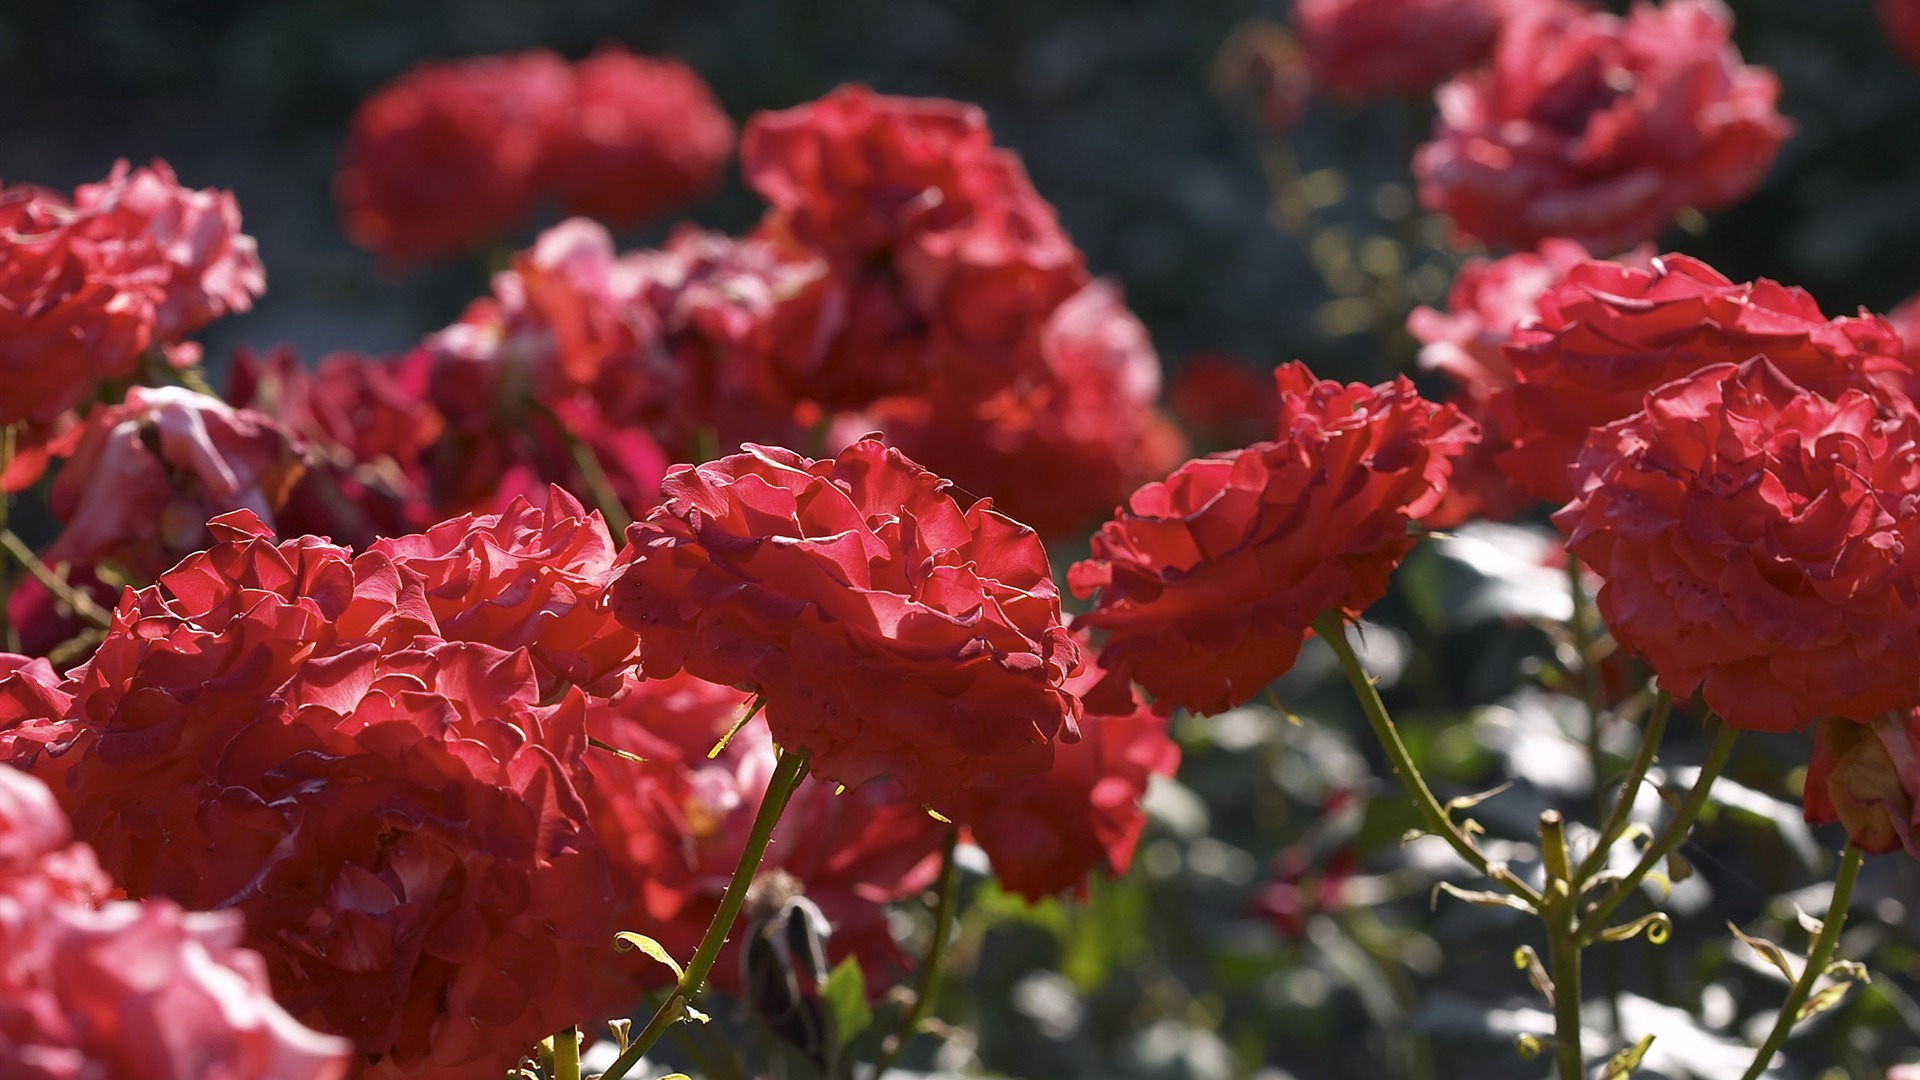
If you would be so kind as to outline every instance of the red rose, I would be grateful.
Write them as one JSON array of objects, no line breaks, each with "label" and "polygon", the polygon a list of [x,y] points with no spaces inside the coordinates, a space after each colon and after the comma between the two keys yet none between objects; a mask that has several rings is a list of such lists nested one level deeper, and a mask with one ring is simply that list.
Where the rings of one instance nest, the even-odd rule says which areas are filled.
[{"label": "red rose", "polygon": [[544,696],[528,653],[440,639],[421,575],[378,550],[359,556],[308,537],[276,545],[260,537],[258,522],[240,514],[214,522],[219,543],[123,601],[95,658],[72,674],[66,714],[17,725],[7,745],[15,763],[59,780],[58,793],[116,881],[132,896],[164,896],[194,907],[231,908],[246,916],[249,943],[263,952],[279,997],[299,1018],[352,1039],[369,1076],[454,1076],[504,1071],[539,1038],[587,1015],[589,967],[610,959],[611,920],[620,903],[578,790],[586,784],[584,703],[577,689]]},{"label": "red rose", "polygon": [[1280,417],[1279,395],[1269,370],[1231,356],[1214,353],[1197,353],[1182,359],[1174,369],[1167,397],[1170,411],[1200,449],[1209,451],[1240,447],[1271,438]]},{"label": "red rose", "polygon": [[138,580],[150,580],[181,557],[208,546],[207,520],[233,510],[246,509],[270,523],[303,470],[303,446],[273,419],[253,410],[236,410],[217,399],[185,389],[133,387],[122,404],[97,409],[89,415],[75,451],[53,485],[49,504],[66,525],[47,552],[48,561],[87,567],[110,560]]},{"label": "red rose", "polygon": [[[1515,375],[1501,353],[1517,326],[1537,316],[1540,299],[1575,266],[1591,258],[1584,247],[1573,241],[1555,238],[1542,241],[1538,252],[1521,252],[1495,260],[1469,259],[1459,270],[1450,292],[1446,314],[1422,305],[1408,316],[1408,331],[1424,344],[1418,359],[1423,370],[1442,372],[1461,388],[1451,401],[1483,428],[1483,439],[1458,461],[1444,502],[1426,519],[1432,528],[1450,528],[1471,519],[1506,520],[1526,510],[1533,500],[1500,471],[1495,459],[1507,442],[1497,408],[1511,390]],[[1645,269],[1650,263],[1652,251],[1643,249],[1617,260],[1623,264]]]},{"label": "red rose", "polygon": [[657,390],[655,372],[664,362],[656,320],[649,308],[634,301],[635,275],[617,265],[610,235],[600,224],[573,218],[543,233],[532,248],[516,256],[512,268],[494,276],[492,295],[472,302],[460,321],[429,337],[400,362],[400,380],[427,398],[447,422],[441,438],[421,454],[440,515],[503,509],[517,495],[537,496],[551,482],[575,491],[588,491],[572,442],[584,444],[624,505],[637,512],[653,506],[667,462],[655,439],[637,425],[635,411]]},{"label": "red rose", "polygon": [[621,257],[621,271],[632,283],[636,301],[652,312],[664,354],[624,391],[595,390],[597,399],[631,401],[619,414],[644,423],[662,443],[687,460],[711,456],[713,448],[782,434],[782,441],[804,439],[809,425],[797,423],[793,390],[781,372],[806,363],[793,358],[807,354],[819,329],[826,263],[802,250],[759,239],[739,240],[682,225],[661,250],[635,252]]},{"label": "red rose", "polygon": [[639,57],[618,46],[604,46],[574,67],[573,93],[563,121],[555,126],[543,168],[568,213],[585,215],[616,225],[634,225],[703,195],[716,186],[733,147],[734,126],[701,76],[676,59]]},{"label": "red rose", "polygon": [[539,50],[513,55],[421,64],[381,87],[360,105],[352,118],[334,186],[335,197],[352,241],[394,264],[409,264],[460,254],[518,227],[538,195],[539,172],[553,127],[561,120],[573,90],[573,74],[564,61],[549,51]]},{"label": "red rose", "polygon": [[943,398],[892,399],[871,413],[905,452],[972,494],[992,497],[997,509],[1050,537],[1073,532],[1110,510],[1139,484],[1164,475],[1186,455],[1186,445],[1156,406],[1160,389],[1160,365],[1146,330],[1125,306],[1114,285],[1096,281],[1056,308],[1040,330],[1038,347],[1043,365],[1033,377],[966,410]]},{"label": "red rose", "polygon": [[[767,729],[755,724],[737,733],[716,760],[707,754],[746,712],[749,694],[682,674],[666,680],[632,681],[616,699],[589,705],[589,732],[603,741],[647,759],[644,763],[597,752],[590,758],[597,783],[587,797],[597,832],[606,843],[616,870],[631,879],[637,901],[621,925],[645,930],[678,955],[690,954],[710,921],[745,844],[775,761]],[[745,919],[750,926],[786,900],[802,895],[827,917],[829,964],[857,955],[874,996],[883,993],[908,965],[888,931],[884,905],[916,894],[930,884],[938,868],[937,854],[948,829],[884,780],[841,793],[830,783],[807,779],[789,802],[762,861]],[[734,933],[712,973],[715,986],[734,994],[743,989],[741,943],[752,935],[743,929]],[[663,985],[666,969],[640,962],[628,968],[611,1006],[629,1007],[642,987]]]},{"label": "red rose", "polygon": [[[1180,761],[1179,747],[1168,738],[1166,718],[1146,707],[1130,690],[1131,712],[1104,715],[1091,711],[1082,719],[1080,741],[1058,747],[1053,767],[1045,774],[968,792],[942,806],[946,813],[964,826],[991,860],[995,876],[1003,888],[1034,901],[1067,891],[1084,898],[1089,876],[1096,871],[1113,877],[1126,873],[1147,818],[1140,804],[1153,775],[1172,776]],[[1105,674],[1092,664],[1066,684],[1071,692],[1089,692]]]},{"label": "red rose", "polygon": [[1862,723],[1837,717],[1824,718],[1816,729],[1814,749],[1803,791],[1805,818],[1809,823],[1822,824],[1838,821],[1845,826],[1851,843],[1869,853],[1881,854],[1902,850],[1920,858],[1920,817],[1916,817],[1916,791],[1920,791],[1920,713],[1902,707]]},{"label": "red rose", "polygon": [[118,246],[126,249],[118,258],[160,267],[161,298],[154,312],[154,339],[172,344],[224,314],[249,311],[255,299],[265,291],[265,275],[254,238],[240,232],[241,214],[232,193],[215,189],[193,190],[180,186],[171,168],[163,160],[133,171],[122,159],[104,181],[76,188],[73,204],[80,217],[73,228],[100,247]]},{"label": "red rose", "polygon": [[1375,387],[1318,380],[1297,361],[1276,370],[1283,408],[1276,441],[1184,464],[1167,479],[1134,491],[1126,508],[1092,538],[1092,558],[1073,565],[1068,579],[1076,596],[1098,596],[1094,609],[1079,622],[1109,633],[1099,660],[1110,676],[1088,696],[1098,712],[1125,713],[1128,679],[1148,689],[1163,714],[1182,706],[1198,712],[1219,712],[1246,701],[1291,666],[1314,618],[1328,609],[1357,614],[1384,594],[1392,571],[1414,542],[1407,526],[1440,502],[1451,464],[1477,435],[1456,409],[1422,400],[1406,378]]},{"label": "red rose", "polygon": [[780,352],[781,376],[793,399],[811,399],[828,408],[855,409],[888,395],[928,393],[933,387],[974,400],[990,397],[1033,359],[1031,346],[1044,319],[1088,281],[1081,255],[1061,230],[1053,210],[1034,190],[1017,157],[993,146],[980,109],[947,100],[886,97],[849,85],[812,104],[751,118],[741,141],[742,168],[749,184],[772,204],[758,235],[825,257],[830,269],[813,338],[804,349]]},{"label": "red rose", "polygon": [[528,648],[546,693],[561,683],[572,683],[592,692],[608,693],[619,689],[621,671],[633,663],[638,637],[616,622],[604,598],[616,569],[614,544],[598,511],[588,513],[569,493],[550,487],[543,509],[517,498],[501,515],[465,516],[438,524],[424,533],[377,541],[368,550],[389,557],[397,567],[420,575],[441,636],[453,640],[480,642],[505,650]]},{"label": "red rose", "polygon": [[1908,64],[1920,66],[1920,4],[1910,0],[1875,0],[1874,8],[1890,49]]},{"label": "red rose", "polygon": [[1414,161],[1422,206],[1452,217],[1457,232],[1494,245],[1525,249],[1548,237],[1570,237],[1597,251],[1616,252],[1657,236],[1683,208],[1714,210],[1739,201],[1757,186],[1792,127],[1775,109],[1779,82],[1769,70],[1743,65],[1729,38],[1733,17],[1719,0],[1670,0],[1661,8],[1637,2],[1626,19],[1562,2],[1522,5],[1503,24],[1491,66],[1440,87],[1434,141],[1421,146]]},{"label": "red rose", "polygon": [[1641,411],[1594,431],[1580,457],[1581,493],[1554,518],[1569,538],[1567,547],[1605,580],[1597,604],[1616,640],[1655,667],[1661,687],[1683,698],[1700,688],[1708,705],[1735,727],[1786,732],[1830,713],[1865,721],[1886,710],[1913,706],[1920,691],[1920,568],[1903,555],[1919,542],[1920,418],[1903,399],[1886,400],[1852,389],[1830,398],[1798,386],[1763,354],[1741,365],[1717,364],[1649,392]]},{"label": "red rose", "polygon": [[164,296],[164,268],[122,260],[123,248],[99,248],[70,228],[73,212],[64,200],[39,188],[15,186],[0,190],[0,394],[0,426],[26,420],[47,424],[89,396],[96,381],[132,376],[139,355],[152,342],[154,313]]},{"label": "red rose", "polygon": [[1458,72],[1478,65],[1491,54],[1500,25],[1515,0],[1301,0],[1293,5],[1292,22],[1311,63],[1317,83],[1336,94],[1358,99],[1422,96]]},{"label": "red rose", "polygon": [[235,353],[225,397],[231,405],[269,415],[308,444],[307,466],[275,520],[288,534],[325,535],[347,545],[364,546],[378,537],[417,531],[434,521],[422,466],[423,452],[441,435],[443,420],[417,388],[405,384],[392,363],[356,353],[336,352],[323,356],[311,370],[302,363],[292,348],[283,346],[261,356],[243,348]]},{"label": "red rose", "polygon": [[988,167],[1005,153],[994,149],[984,114],[977,106],[941,99],[917,99],[877,95],[863,86],[847,85],[817,101],[783,111],[757,113],[748,121],[739,146],[745,182],[773,207],[763,228],[826,253],[839,265],[891,252],[905,237],[959,223],[974,209],[965,200],[970,172]]},{"label": "red rose", "polygon": [[978,504],[964,511],[947,492],[948,483],[876,441],[863,439],[830,460],[810,460],[783,449],[749,446],[747,452],[668,474],[663,505],[628,532],[632,564],[614,583],[615,613],[641,635],[643,668],[650,678],[685,670],[710,681],[753,687],[765,698],[767,723],[782,746],[810,751],[815,775],[855,786],[886,773],[921,803],[981,782],[1045,771],[1055,738],[1073,738],[1080,702],[1060,685],[1079,664],[1079,649],[1060,621],[1059,604],[1044,551],[1033,531]]},{"label": "red rose", "polygon": [[1885,320],[1875,316],[1827,319],[1807,292],[1764,279],[1736,285],[1698,260],[1670,254],[1643,268],[1608,261],[1579,264],[1538,300],[1538,319],[1517,329],[1503,352],[1516,384],[1498,393],[1499,433],[1509,446],[1498,458],[1501,468],[1536,498],[1562,503],[1576,494],[1570,470],[1588,431],[1638,411],[1647,391],[1716,363],[1739,363],[1762,353],[1791,380],[1832,397],[1846,387],[1882,382],[1897,388],[1908,377],[1899,337]]},{"label": "red rose", "polygon": [[7,1076],[35,1080],[243,1080],[339,1080],[349,1065],[347,1043],[306,1030],[271,999],[260,956],[237,947],[243,929],[238,915],[185,913],[170,903],[99,902],[112,888],[87,846],[69,842],[68,819],[45,784],[17,770],[0,766],[0,1066]]}]

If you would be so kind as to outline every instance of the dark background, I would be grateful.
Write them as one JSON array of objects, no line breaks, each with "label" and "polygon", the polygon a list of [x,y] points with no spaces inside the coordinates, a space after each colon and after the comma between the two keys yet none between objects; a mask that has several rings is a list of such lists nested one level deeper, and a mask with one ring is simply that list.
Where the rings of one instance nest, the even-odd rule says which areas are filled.
[{"label": "dark background", "polygon": [[[102,177],[116,157],[169,159],[185,184],[234,189],[269,270],[269,292],[253,314],[220,322],[208,334],[215,363],[236,343],[294,342],[309,356],[337,348],[395,352],[452,319],[485,282],[478,266],[439,267],[392,280],[342,238],[328,193],[342,130],[361,97],[417,60],[546,46],[577,59],[603,40],[682,57],[708,78],[735,119],[812,99],[843,81],[861,80],[886,93],[953,96],[982,104],[1001,143],[1018,149],[1097,273],[1117,276],[1170,362],[1196,349],[1222,349],[1267,362],[1295,357],[1360,374],[1380,364],[1371,335],[1329,338],[1314,316],[1329,294],[1301,245],[1271,225],[1256,123],[1208,87],[1211,62],[1232,28],[1247,17],[1285,18],[1285,4],[1218,0],[833,0],[573,0],[445,0],[392,4],[338,0],[154,2],[127,0],[13,0],[0,8],[1,178],[64,187]],[[1800,125],[1762,191],[1745,205],[1715,216],[1704,237],[1675,231],[1663,244],[1702,255],[1736,279],[1762,275],[1810,288],[1830,312],[1893,304],[1920,285],[1920,76],[1887,54],[1865,0],[1757,0],[1738,4],[1738,36],[1749,60],[1774,66],[1784,80],[1783,107]],[[1378,183],[1410,185],[1406,162],[1430,112],[1421,102],[1356,108],[1316,104],[1291,140],[1305,171],[1333,165],[1352,175],[1349,197],[1323,214],[1363,235],[1389,228],[1373,211]],[[726,192],[690,215],[709,227],[741,231],[759,215],[756,201],[730,176]],[[666,224],[622,239],[634,245],[662,237]],[[1445,283],[1430,274],[1418,300]]]}]

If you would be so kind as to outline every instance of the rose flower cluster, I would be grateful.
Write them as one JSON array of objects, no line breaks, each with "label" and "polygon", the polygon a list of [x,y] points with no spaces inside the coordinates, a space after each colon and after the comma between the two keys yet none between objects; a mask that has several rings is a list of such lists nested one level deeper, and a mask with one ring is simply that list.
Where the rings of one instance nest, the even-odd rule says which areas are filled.
[{"label": "rose flower cluster", "polygon": [[133,379],[150,357],[161,365],[185,366],[199,360],[199,347],[186,337],[225,313],[247,311],[266,284],[253,239],[240,232],[240,214],[233,196],[225,191],[184,189],[164,161],[133,170],[122,160],[105,180],[77,188],[70,198],[37,186],[17,184],[0,188],[0,346],[0,426],[16,425],[12,458],[0,468],[0,491],[19,492],[39,477],[47,462],[46,442],[72,424],[71,410],[86,405],[100,382]]},{"label": "rose flower cluster", "polygon": [[1498,516],[1526,509],[1507,485],[1561,507],[1553,519],[1567,534],[1567,550],[1603,581],[1597,604],[1613,639],[1653,667],[1661,687],[1684,699],[1694,694],[1732,727],[1785,733],[1819,725],[1804,797],[1809,821],[1842,821],[1863,849],[1920,851],[1910,834],[1920,771],[1910,719],[1920,699],[1920,567],[1911,556],[1920,533],[1920,410],[1914,405],[1915,354],[1898,321],[1869,313],[1829,318],[1806,292],[1765,279],[1739,284],[1685,255],[1589,261],[1569,241],[1553,240],[1539,250],[1472,266],[1454,290],[1451,313],[1416,310],[1408,327],[1426,343],[1422,362],[1455,378],[1464,402],[1505,448],[1486,455],[1463,515]]},{"label": "rose flower cluster", "polygon": [[[1444,310],[1411,313],[1422,368],[1457,387],[1434,401],[1405,376],[1373,385],[1201,356],[1185,364],[1170,397],[1204,457],[1161,408],[1161,363],[1116,283],[1099,278],[978,107],[852,87],[744,122],[739,166],[766,210],[743,237],[681,225],[656,249],[620,251],[611,232],[709,190],[733,147],[733,125],[692,71],[609,48],[575,65],[545,51],[420,66],[377,92],[356,115],[335,187],[350,235],[398,265],[503,240],[547,197],[570,215],[510,256],[460,316],[397,357],[240,352],[222,398],[206,389],[188,333],[252,303],[265,281],[231,195],[181,188],[162,163],[60,196],[30,186],[0,190],[0,414],[8,491],[43,485],[56,527],[5,600],[22,656],[0,654],[0,938],[17,991],[0,1011],[0,1058],[35,1076],[463,1077],[504,1074],[556,1031],[627,1018],[672,971],[614,946],[641,933],[724,992],[818,1060],[827,973],[855,958],[876,1000],[914,969],[888,916],[982,854],[1003,891],[1037,901],[1125,872],[1147,824],[1142,799],[1180,764],[1169,719],[1240,707],[1292,668],[1310,636],[1361,617],[1428,529],[1551,512],[1615,642],[1735,728],[1815,732],[1804,806],[1872,851],[1920,850],[1920,337],[1916,311],[1829,317],[1805,291],[1641,246],[1686,211],[1724,206],[1754,189],[1786,134],[1771,73],[1741,63],[1717,0],[1673,0],[1616,17],[1555,0],[1404,4],[1302,0],[1293,18],[1315,84],[1348,99],[1438,91],[1439,124],[1414,163],[1423,199],[1466,236],[1518,251],[1465,263]],[[1342,841],[1317,871],[1307,847],[1285,848],[1251,906],[1289,937],[1344,900],[1355,854]],[[1081,559],[1056,561],[1058,542],[1102,520]],[[123,971],[108,950],[137,945],[155,966]],[[118,1056],[147,1045],[165,1065],[139,1071]]]}]

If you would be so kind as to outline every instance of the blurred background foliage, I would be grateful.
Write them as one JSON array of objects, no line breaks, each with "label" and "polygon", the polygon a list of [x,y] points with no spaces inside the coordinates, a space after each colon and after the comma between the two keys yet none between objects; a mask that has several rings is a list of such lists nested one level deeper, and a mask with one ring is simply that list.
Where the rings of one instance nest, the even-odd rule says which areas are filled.
[{"label": "blurred background foliage", "polygon": [[[389,5],[362,0],[12,0],[0,9],[0,85],[14,105],[0,124],[0,176],[65,188],[103,176],[115,157],[169,159],[185,184],[234,189],[269,270],[269,292],[253,313],[216,323],[207,344],[216,369],[237,343],[394,353],[448,322],[484,287],[484,267],[451,265],[392,279],[342,237],[328,194],[341,133],[361,97],[417,60],[546,46],[577,58],[605,39],[684,58],[708,79],[735,118],[812,99],[844,81],[981,103],[1001,143],[1017,149],[1097,273],[1119,278],[1171,367],[1195,351],[1223,351],[1265,364],[1301,356],[1324,374],[1376,379],[1409,367],[1414,350],[1400,323],[1411,304],[1441,301],[1458,257],[1413,206],[1408,157],[1431,121],[1428,104],[1314,105],[1294,132],[1276,136],[1212,87],[1220,47],[1247,18],[1284,19],[1285,3],[1244,0],[570,0],[431,0]],[[1401,842],[1415,817],[1379,760],[1326,651],[1313,647],[1267,703],[1175,725],[1188,757],[1178,780],[1151,793],[1153,821],[1128,879],[1097,886],[1087,904],[1022,905],[969,873],[963,921],[939,1007],[943,1037],[916,1043],[909,1064],[1038,1078],[1530,1077],[1547,1069],[1513,1053],[1515,1035],[1551,1029],[1547,1006],[1512,958],[1537,930],[1523,915],[1430,895],[1441,876],[1474,886],[1433,841]],[[1471,811],[1518,868],[1528,866],[1533,821],[1548,804],[1588,817],[1594,782],[1584,754],[1591,721],[1568,685],[1567,583],[1543,531],[1468,530],[1418,551],[1368,633],[1367,655],[1442,797],[1514,785]],[[1890,306],[1920,287],[1920,76],[1887,54],[1866,0],[1740,0],[1737,37],[1748,60],[1777,69],[1797,132],[1756,197],[1664,239],[1739,280],[1765,276],[1809,288],[1829,314]],[[1592,1033],[1659,1034],[1641,1076],[1738,1076],[1785,983],[1726,923],[1802,950],[1794,906],[1821,911],[1838,836],[1809,833],[1797,807],[1805,738],[1747,736],[1716,793],[1716,808],[1671,871],[1672,941],[1601,946],[1588,975]],[[1797,1036],[1779,1076],[1868,1077],[1920,1053],[1920,866],[1892,855],[1869,863],[1841,954],[1868,962],[1875,981]],[[744,231],[760,210],[737,181],[690,216],[710,228]],[[1674,778],[1705,751],[1696,724],[1675,721],[1661,766]],[[1630,714],[1601,725],[1599,744],[1617,756],[1633,747]],[[1629,694],[1646,674],[1617,660],[1608,676]],[[924,942],[926,912],[906,911],[899,930]],[[632,247],[663,238],[664,226],[621,238]]]}]

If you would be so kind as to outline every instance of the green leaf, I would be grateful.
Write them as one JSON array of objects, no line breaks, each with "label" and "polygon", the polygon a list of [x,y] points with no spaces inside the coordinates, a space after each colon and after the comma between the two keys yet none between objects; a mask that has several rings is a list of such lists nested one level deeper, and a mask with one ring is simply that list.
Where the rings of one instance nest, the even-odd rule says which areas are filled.
[{"label": "green leaf", "polygon": [[1802,1004],[1795,1018],[1797,1022],[1835,1007],[1843,1001],[1854,985],[1850,982],[1843,981],[1834,983],[1821,989],[1813,994]]},{"label": "green leaf", "polygon": [[857,958],[850,956],[830,972],[821,996],[832,1018],[834,1035],[838,1046],[843,1047],[873,1023],[873,1013],[868,1002],[865,979]]},{"label": "green leaf", "polygon": [[655,939],[638,933],[622,931],[615,934],[615,947],[620,951],[639,950],[649,957],[670,968],[678,978],[685,976],[683,968]]},{"label": "green leaf", "polygon": [[1615,1055],[1598,1075],[1598,1080],[1625,1080],[1638,1068],[1654,1041],[1655,1036],[1649,1035],[1644,1037],[1635,1045],[1626,1049]]},{"label": "green leaf", "polygon": [[1786,957],[1785,953],[1777,944],[1765,939],[1747,935],[1730,921],[1727,925],[1737,938],[1746,944],[1780,971],[1790,985],[1798,979],[1798,974]]}]

